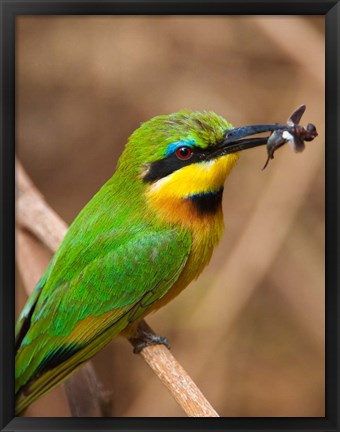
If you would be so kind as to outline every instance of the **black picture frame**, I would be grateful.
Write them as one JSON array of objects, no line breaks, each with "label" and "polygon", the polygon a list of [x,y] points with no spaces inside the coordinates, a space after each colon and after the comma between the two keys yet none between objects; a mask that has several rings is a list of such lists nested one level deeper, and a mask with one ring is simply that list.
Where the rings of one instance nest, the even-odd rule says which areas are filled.
[{"label": "black picture frame", "polygon": [[[297,431],[301,430],[340,431],[339,382],[339,309],[338,276],[339,260],[338,251],[339,235],[338,231],[339,139],[339,108],[340,94],[339,87],[340,65],[340,1],[310,0],[261,0],[210,0],[191,1],[187,0],[87,1],[1,0],[1,91],[2,99],[1,134],[1,229],[0,233],[1,261],[0,267],[1,283],[0,313],[1,325],[1,344],[0,363],[1,369],[0,392],[0,431],[62,431],[66,430],[99,431],[103,430],[126,431],[140,431],[159,430],[168,431],[229,431],[244,430]],[[324,418],[206,418],[202,419],[184,418],[23,418],[14,416],[14,351],[13,330],[14,326],[15,246],[14,230],[15,220],[15,75],[15,16],[27,15],[94,15],[98,14],[161,15],[166,14],[183,15],[222,15],[226,14],[269,15],[325,15],[326,26],[326,141],[328,148],[326,152],[326,359],[326,413]]]}]

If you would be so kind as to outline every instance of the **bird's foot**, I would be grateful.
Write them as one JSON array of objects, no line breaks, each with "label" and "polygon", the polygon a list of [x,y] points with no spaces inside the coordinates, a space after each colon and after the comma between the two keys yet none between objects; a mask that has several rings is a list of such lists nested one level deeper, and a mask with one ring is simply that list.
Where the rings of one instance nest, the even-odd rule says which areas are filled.
[{"label": "bird's foot", "polygon": [[138,325],[135,335],[128,339],[133,346],[133,353],[138,354],[146,347],[152,345],[159,345],[157,344],[165,345],[170,350],[170,345],[167,337],[156,335],[143,319]]}]

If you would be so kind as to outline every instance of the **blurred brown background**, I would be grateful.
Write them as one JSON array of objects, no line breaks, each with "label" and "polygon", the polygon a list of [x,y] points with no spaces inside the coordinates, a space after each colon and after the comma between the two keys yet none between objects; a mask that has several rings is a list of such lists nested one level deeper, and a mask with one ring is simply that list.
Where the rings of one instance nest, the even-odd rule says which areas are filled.
[{"label": "blurred brown background", "polygon": [[[303,102],[308,106],[301,124],[316,123],[320,137],[308,144],[304,153],[297,155],[287,146],[277,152],[265,171],[260,171],[266,159],[265,148],[254,149],[245,153],[227,182],[224,196],[225,234],[209,266],[197,281],[168,306],[147,320],[158,333],[169,337],[174,354],[221,416],[324,416],[324,21],[323,17],[249,17],[245,16],[205,17],[147,17],[119,16],[76,17],[66,16],[41,17],[27,16],[17,19],[17,152],[25,168],[52,207],[69,223],[97,190],[112,175],[127,138],[140,123],[158,114],[170,113],[185,108],[196,110],[214,110],[236,126],[259,123],[282,122]],[[180,416],[184,415],[167,391],[138,356],[133,355],[130,345],[125,340],[115,340],[94,358],[95,367],[106,388],[111,389],[113,397],[112,416]],[[69,416],[61,386],[34,404],[26,413],[31,416]],[[18,308],[22,308],[25,298],[22,289],[18,295]]]}]

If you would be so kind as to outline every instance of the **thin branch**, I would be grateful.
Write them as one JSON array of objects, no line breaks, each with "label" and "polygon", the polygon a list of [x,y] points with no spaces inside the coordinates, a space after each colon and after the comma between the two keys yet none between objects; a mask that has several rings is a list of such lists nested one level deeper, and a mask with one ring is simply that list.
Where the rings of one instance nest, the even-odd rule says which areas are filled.
[{"label": "thin branch", "polygon": [[145,348],[141,351],[141,355],[145,361],[151,368],[161,381],[169,390],[176,401],[182,408],[188,416],[195,417],[219,417],[219,416],[187,373],[170,352],[164,345],[156,345]]},{"label": "thin branch", "polygon": [[67,379],[65,383],[65,389],[71,412],[73,417],[110,417],[112,414],[112,401],[111,392],[105,390],[101,382],[97,376],[91,361],[88,361],[79,371]]},{"label": "thin branch", "polygon": [[[45,245],[52,251],[55,252],[62,240],[67,230],[67,226],[63,220],[49,207],[40,193],[34,186],[19,162],[17,161],[16,165],[17,181],[17,211],[16,216],[18,226],[27,230],[33,234]],[[196,385],[182,367],[173,356],[168,349],[163,346],[156,345],[144,348],[140,354],[165,386],[169,389],[175,399],[188,416],[195,417],[218,417],[217,413],[203,395]],[[74,415],[79,415],[77,408],[76,409],[80,394],[74,389],[80,384],[74,380],[74,384],[70,385],[67,394],[72,396],[78,400],[71,402],[71,410],[73,406]],[[90,383],[99,382],[92,371],[91,373]],[[24,268],[22,265],[21,272],[23,275],[27,270],[27,262]],[[83,379],[83,383],[88,381],[88,377]],[[80,393],[84,394],[84,389]],[[21,247],[19,247],[19,255]],[[34,267],[33,263],[30,267]]]}]

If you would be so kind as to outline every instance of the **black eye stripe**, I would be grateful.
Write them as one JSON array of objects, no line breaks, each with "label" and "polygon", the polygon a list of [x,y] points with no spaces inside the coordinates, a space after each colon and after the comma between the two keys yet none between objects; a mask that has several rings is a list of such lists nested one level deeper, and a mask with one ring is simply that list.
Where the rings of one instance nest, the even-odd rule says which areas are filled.
[{"label": "black eye stripe", "polygon": [[188,159],[182,160],[177,157],[175,153],[173,153],[166,157],[152,163],[151,164],[147,173],[143,178],[144,182],[151,183],[165,177],[178,170],[182,168],[191,164],[206,161],[207,157],[206,153],[202,149],[194,148],[190,148],[193,152],[192,156]]}]

